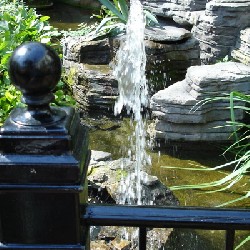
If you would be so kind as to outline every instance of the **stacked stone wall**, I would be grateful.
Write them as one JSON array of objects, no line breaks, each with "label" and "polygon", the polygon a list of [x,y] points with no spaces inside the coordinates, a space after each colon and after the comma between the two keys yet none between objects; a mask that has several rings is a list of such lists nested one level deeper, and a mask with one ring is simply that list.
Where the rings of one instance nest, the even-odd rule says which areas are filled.
[{"label": "stacked stone wall", "polygon": [[197,25],[194,26],[193,31],[194,37],[200,41],[201,57],[202,63],[207,64],[215,63],[215,61],[219,60],[230,54],[232,49],[235,45],[241,30],[246,28],[250,26],[250,1],[244,0],[240,1],[226,0],[213,0],[206,5],[206,9],[204,13],[200,15]]},{"label": "stacked stone wall", "polygon": [[246,29],[240,31],[240,33],[237,39],[236,45],[231,54],[231,55],[234,59],[243,63],[250,66],[250,28],[246,28]]},{"label": "stacked stone wall", "polygon": [[[151,99],[151,107],[153,116],[157,117],[155,130],[157,139],[177,141],[212,141],[216,142],[228,141],[233,131],[233,126],[225,126],[226,122],[231,119],[229,108],[229,100],[223,98],[218,101],[205,101],[209,98],[219,97],[220,93],[229,93],[232,91],[238,91],[244,93],[250,93],[250,67],[240,63],[229,62],[225,63],[219,63],[212,65],[193,66],[188,69],[186,77],[183,81],[178,82],[167,88],[156,93]],[[242,120],[244,116],[243,108],[235,111],[235,120]],[[235,102],[235,106],[244,104]]]},{"label": "stacked stone wall", "polygon": [[211,0],[146,0],[148,1],[143,1],[144,6],[149,9],[154,13],[159,16],[164,16],[169,18],[173,18],[177,23],[186,25],[193,24],[195,23],[200,11],[204,11],[206,7],[206,3],[210,1]]},{"label": "stacked stone wall", "polygon": [[[177,23],[183,25],[188,25],[193,27],[192,30],[193,36],[200,42],[201,58],[201,62],[204,64],[210,64],[222,59],[226,56],[230,56],[231,51],[234,50],[235,45],[239,47],[239,37],[241,37],[240,32],[250,26],[250,0],[164,0],[148,0],[144,2],[145,7],[151,9],[156,15],[171,18]],[[237,57],[234,52],[234,57],[241,60],[241,57]],[[242,43],[247,39],[245,37]]]}]

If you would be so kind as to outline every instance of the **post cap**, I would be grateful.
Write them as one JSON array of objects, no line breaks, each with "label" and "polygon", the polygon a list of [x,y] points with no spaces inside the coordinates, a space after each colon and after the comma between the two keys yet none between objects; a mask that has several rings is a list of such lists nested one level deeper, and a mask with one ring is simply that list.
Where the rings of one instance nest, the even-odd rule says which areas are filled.
[{"label": "post cap", "polygon": [[9,74],[11,81],[22,93],[22,102],[28,105],[27,109],[22,113],[18,112],[14,112],[11,117],[14,122],[26,125],[35,125],[50,124],[60,120],[65,116],[65,112],[61,112],[60,110],[50,109],[49,104],[55,99],[52,91],[55,87],[60,79],[61,75],[61,62],[59,57],[52,48],[44,44],[37,42],[29,42],[23,44],[16,48],[11,57],[9,63]]},{"label": "post cap", "polygon": [[61,63],[60,59],[53,49],[46,45],[38,42],[29,42],[21,45],[14,51],[10,59],[9,64],[9,72],[10,78],[12,82],[23,94],[23,102],[29,105],[43,105],[52,101],[54,97],[51,93],[60,79],[61,75]]}]

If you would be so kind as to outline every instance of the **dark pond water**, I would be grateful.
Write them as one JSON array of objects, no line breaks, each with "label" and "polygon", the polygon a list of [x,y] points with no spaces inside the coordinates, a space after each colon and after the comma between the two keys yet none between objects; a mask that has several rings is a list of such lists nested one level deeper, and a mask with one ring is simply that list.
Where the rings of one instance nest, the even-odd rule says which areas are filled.
[{"label": "dark pond water", "polygon": [[[157,150],[148,150],[152,160],[152,165],[151,174],[159,177],[159,179],[169,187],[176,185],[191,184],[195,184],[217,180],[225,175],[227,171],[215,171],[207,172],[172,169],[166,169],[165,166],[187,167],[191,167],[203,166],[212,168],[227,161],[224,158],[217,153],[219,152],[206,154],[206,150],[184,153],[177,147],[171,146],[171,151]],[[103,117],[102,119],[98,118],[89,118],[85,121],[90,124],[90,148],[94,150],[99,150],[111,152],[114,159],[126,156],[128,142],[127,141],[128,135],[132,133],[129,120],[127,119],[116,121]],[[208,193],[204,190],[189,190],[175,191],[174,193],[179,200],[182,206],[191,206],[214,207],[232,199],[237,198],[244,194],[244,191],[250,190],[249,179],[247,176],[231,190],[222,192]],[[184,249],[190,250],[195,249],[201,249],[216,250],[224,249],[224,242],[223,240],[224,232],[212,231],[198,231],[182,230],[172,238],[175,242],[172,248],[177,250]],[[76,29],[79,23],[83,22],[90,23],[91,11],[56,3],[53,8],[48,10],[38,11],[39,13],[50,16],[51,24],[60,29]],[[250,208],[250,202],[248,199],[234,204],[235,207],[246,208]],[[249,236],[250,232],[238,232],[236,241],[238,242],[248,234]],[[250,249],[250,243],[241,249]]]},{"label": "dark pond water", "polygon": [[55,27],[61,30],[76,29],[80,23],[90,23],[94,21],[90,18],[92,16],[93,12],[94,11],[88,10],[87,10],[77,7],[70,6],[63,3],[61,3],[55,2],[52,8],[41,10],[38,9],[37,12],[40,14],[50,16],[50,23]]}]

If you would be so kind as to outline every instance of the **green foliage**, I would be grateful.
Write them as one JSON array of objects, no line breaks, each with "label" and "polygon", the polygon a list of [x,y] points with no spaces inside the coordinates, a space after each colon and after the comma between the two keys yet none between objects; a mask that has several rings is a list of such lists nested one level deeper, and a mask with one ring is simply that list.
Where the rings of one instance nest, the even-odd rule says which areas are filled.
[{"label": "green foliage", "polygon": [[[100,20],[100,23],[94,27],[94,28],[91,32],[87,34],[86,39],[88,40],[92,40],[100,37],[107,36],[114,36],[123,32],[125,32],[126,26],[128,19],[129,12],[129,8],[128,4],[126,0],[113,0],[113,3],[109,0],[99,0],[102,5],[101,7],[100,14],[98,15],[94,15],[92,16]],[[158,24],[158,22],[156,18],[150,11],[144,9],[144,13],[146,21],[146,25],[151,25]]]},{"label": "green foliage", "polygon": [[126,0],[114,0],[113,3],[111,1],[107,0],[99,0],[102,5],[101,7],[100,14],[98,15],[94,15],[92,16],[100,20],[100,22],[95,28],[89,35],[89,40],[91,40],[104,36],[114,36],[125,31],[126,25],[128,18],[128,6],[126,2]]},{"label": "green foliage", "polygon": [[238,246],[236,246],[235,250],[241,249],[239,248],[241,247],[246,243],[249,241],[250,241],[250,236],[246,237]]},{"label": "green foliage", "polygon": [[70,105],[74,106],[76,103],[74,99],[71,95],[71,91],[72,92],[69,86],[66,81],[61,80],[57,85],[54,93],[55,97],[54,105],[61,106],[66,106]]},{"label": "green foliage", "polygon": [[109,16],[118,18],[121,22],[126,23],[128,19],[128,6],[126,0],[114,0],[114,5],[111,1],[107,0],[100,0],[98,1],[108,9],[103,8],[104,12]]},{"label": "green foliage", "polygon": [[[79,36],[83,36],[85,41],[89,41],[99,39],[103,37],[111,36],[111,37],[119,34],[125,32],[126,24],[128,20],[129,10],[128,1],[124,0],[112,0],[114,1],[106,0],[99,0],[102,5],[99,14],[94,14],[91,16],[99,21],[90,25],[83,23],[78,26],[80,27],[76,30],[62,31],[62,34],[66,37],[70,36],[71,37]],[[146,22],[146,25],[151,26],[159,23],[156,18],[149,10],[144,9],[144,13]]]},{"label": "green foliage", "polygon": [[73,98],[71,94],[72,92],[72,86],[74,82],[75,72],[76,74],[76,70],[75,68],[71,68],[69,72],[66,75],[64,71],[62,74],[62,78],[57,85],[55,91],[54,90],[55,99],[54,104],[58,106],[66,106],[70,105],[74,106],[76,103],[75,99]]},{"label": "green foliage", "polygon": [[[0,126],[6,118],[6,117],[14,106],[20,105],[20,92],[15,89],[10,83],[10,79],[8,73],[8,61],[14,49],[21,44],[28,41],[36,41],[52,45],[52,38],[58,36],[59,34],[56,29],[51,26],[48,21],[50,17],[46,16],[41,16],[37,14],[35,10],[24,5],[23,1],[13,0],[0,0],[0,74],[0,103],[1,107],[0,116]],[[70,98],[58,94],[56,99],[59,104],[60,97],[64,103],[64,101]],[[61,85],[61,87],[65,87],[65,85]]]}]

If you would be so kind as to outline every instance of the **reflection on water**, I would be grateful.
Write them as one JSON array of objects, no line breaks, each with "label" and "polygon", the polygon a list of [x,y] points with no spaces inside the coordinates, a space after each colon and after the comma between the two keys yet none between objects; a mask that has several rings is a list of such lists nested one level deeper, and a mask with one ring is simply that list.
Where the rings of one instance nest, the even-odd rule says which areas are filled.
[{"label": "reflection on water", "polygon": [[[202,249],[219,250],[224,249],[224,242],[220,242],[218,245],[218,242],[214,242],[212,236],[211,239],[207,239],[209,238],[203,236],[208,231],[201,230],[199,230],[200,232],[203,231],[203,234],[198,234],[198,230],[196,231],[188,229],[178,229],[174,230],[169,239],[165,248],[165,250],[176,250],[187,249],[198,250]],[[215,233],[220,233],[222,236],[223,232],[218,232],[218,231]],[[216,231],[213,231],[213,235],[214,233]]]},{"label": "reflection on water", "polygon": [[43,15],[50,16],[50,24],[59,29],[60,30],[77,29],[79,24],[83,22],[86,23],[91,23],[94,21],[90,18],[93,13],[93,10],[88,10],[78,7],[71,6],[61,3],[59,3],[55,2],[52,8],[43,10],[37,10],[37,13]]}]

